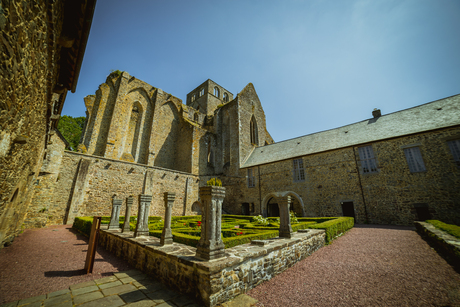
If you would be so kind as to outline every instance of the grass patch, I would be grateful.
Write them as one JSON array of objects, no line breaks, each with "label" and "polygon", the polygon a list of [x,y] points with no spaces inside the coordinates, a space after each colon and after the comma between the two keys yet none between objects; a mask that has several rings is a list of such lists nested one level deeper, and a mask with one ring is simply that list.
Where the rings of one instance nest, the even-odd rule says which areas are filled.
[{"label": "grass patch", "polygon": [[460,239],[460,226],[459,226],[452,224],[447,224],[442,222],[438,220],[427,220],[426,222],[431,224],[437,228],[444,231],[457,238]]}]

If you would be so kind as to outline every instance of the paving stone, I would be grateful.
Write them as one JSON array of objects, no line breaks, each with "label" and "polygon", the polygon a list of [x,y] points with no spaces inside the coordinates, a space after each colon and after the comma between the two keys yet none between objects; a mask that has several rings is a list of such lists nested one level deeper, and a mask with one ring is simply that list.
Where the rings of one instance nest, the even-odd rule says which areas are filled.
[{"label": "paving stone", "polygon": [[189,296],[183,295],[181,295],[177,297],[172,299],[172,302],[179,307],[182,307],[191,304],[195,302],[195,299]]},{"label": "paving stone", "polygon": [[42,305],[42,301],[35,301],[37,302],[33,302],[29,304],[23,305],[17,305],[19,306],[34,307],[41,307]]},{"label": "paving stone", "polygon": [[141,291],[140,290],[137,290],[133,291],[121,294],[119,296],[127,303],[135,302],[147,298],[145,294]]},{"label": "paving stone", "polygon": [[97,291],[95,292],[93,292],[80,295],[74,297],[73,300],[74,304],[77,305],[91,301],[105,297],[104,296],[101,292]]},{"label": "paving stone", "polygon": [[64,302],[73,300],[72,299],[70,293],[65,293],[65,294],[58,296],[53,297],[45,300],[44,302],[44,306],[49,307],[47,306],[52,306],[63,303]]},{"label": "paving stone", "polygon": [[19,301],[14,301],[16,302],[5,303],[7,304],[0,305],[0,307],[15,307],[17,306]]},{"label": "paving stone", "polygon": [[87,282],[81,283],[69,286],[71,290],[87,287],[96,285],[94,281],[89,281]]},{"label": "paving stone", "polygon": [[143,291],[145,293],[149,293],[161,290],[165,288],[165,285],[161,283],[157,282],[155,282],[153,283],[148,284],[141,286],[139,286],[139,289]]},{"label": "paving stone", "polygon": [[130,291],[136,290],[136,287],[130,284],[126,284],[124,285],[118,286],[102,290],[102,293],[106,296],[112,295],[114,294],[118,294]]},{"label": "paving stone", "polygon": [[47,297],[47,298],[51,298],[57,296],[59,296],[63,294],[69,293],[71,291],[68,289],[64,289],[62,290],[56,291],[48,294]]},{"label": "paving stone", "polygon": [[114,295],[106,297],[103,298],[88,302],[78,306],[79,307],[117,307],[125,304],[121,298],[117,295]]},{"label": "paving stone", "polygon": [[172,299],[179,295],[180,294],[167,290],[164,289],[150,293],[149,293],[146,295],[156,303],[162,303]]},{"label": "paving stone", "polygon": [[157,307],[175,307],[177,306],[170,302],[164,302],[158,305],[155,306]]},{"label": "paving stone", "polygon": [[147,307],[156,306],[157,304],[151,300],[150,299],[146,299],[136,302],[127,304],[126,306],[133,307]]},{"label": "paving stone", "polygon": [[226,302],[222,304],[222,307],[249,307],[254,305],[259,301],[245,294],[242,294],[237,296],[230,301]]},{"label": "paving stone", "polygon": [[[74,306],[72,302],[72,300],[68,301],[67,301],[54,305],[50,306],[52,307],[72,307]],[[24,306],[26,307],[29,305]]]},{"label": "paving stone", "polygon": [[118,280],[116,276],[110,276],[106,277],[95,280],[93,281],[98,285],[99,285],[111,282],[116,281]]},{"label": "paving stone", "polygon": [[25,299],[19,301],[18,306],[19,306],[23,305],[28,304],[46,299],[46,295],[39,295],[41,296],[37,296]]},{"label": "paving stone", "polygon": [[100,290],[101,289],[105,289],[110,288],[116,286],[122,285],[122,282],[118,280],[117,280],[113,282],[112,282],[99,285]]},{"label": "paving stone", "polygon": [[143,273],[141,271],[137,270],[130,270],[128,271],[121,272],[117,273],[114,273],[115,276],[120,279],[128,277],[134,277],[132,276],[142,275]]},{"label": "paving stone", "polygon": [[77,296],[82,294],[91,292],[100,290],[99,289],[99,287],[95,285],[91,286],[82,288],[77,288],[79,289],[72,290],[72,294],[73,296]]},{"label": "paving stone", "polygon": [[123,278],[119,280],[124,284],[126,284],[131,283],[136,281],[134,278],[130,277],[125,277],[127,278]]}]

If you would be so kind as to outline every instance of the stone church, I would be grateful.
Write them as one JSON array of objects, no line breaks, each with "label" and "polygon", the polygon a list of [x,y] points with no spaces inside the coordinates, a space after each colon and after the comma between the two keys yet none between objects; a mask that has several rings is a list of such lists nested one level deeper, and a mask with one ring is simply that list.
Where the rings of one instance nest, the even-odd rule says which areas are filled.
[{"label": "stone church", "polygon": [[[27,221],[31,227],[54,223],[71,223],[75,216],[96,215],[110,215],[112,196],[124,199],[131,195],[147,194],[153,195],[150,215],[164,215],[163,192],[176,192],[173,215],[200,214],[198,190],[211,177],[219,177],[228,191],[223,206],[225,212],[235,214],[275,216],[279,214],[276,196],[290,195],[292,200],[291,208],[299,216],[354,216],[357,223],[410,225],[414,220],[434,218],[450,223],[460,223],[460,95],[450,97],[386,115],[377,110],[372,111],[372,117],[357,123],[276,143],[267,131],[264,111],[253,85],[249,83],[237,96],[211,80],[207,80],[187,95],[185,104],[180,99],[123,72],[111,74],[95,93],[85,98],[87,118],[78,153],[64,150],[63,140],[56,134],[45,164],[49,171],[37,181],[34,197]],[[46,211],[39,213],[41,207],[46,207]]]}]

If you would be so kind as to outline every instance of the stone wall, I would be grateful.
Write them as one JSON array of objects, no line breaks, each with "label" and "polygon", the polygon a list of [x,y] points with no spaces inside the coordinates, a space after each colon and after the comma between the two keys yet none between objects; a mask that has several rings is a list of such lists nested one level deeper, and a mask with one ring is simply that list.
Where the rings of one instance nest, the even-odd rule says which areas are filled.
[{"label": "stone wall", "polygon": [[0,62],[2,66],[0,77],[0,218],[0,247],[6,242],[10,242],[20,230],[33,190],[33,184],[39,172],[44,151],[47,128],[47,115],[48,104],[52,102],[52,89],[57,79],[60,48],[57,43],[62,27],[63,1],[54,2],[2,1],[0,8],[0,28],[2,40],[0,47]]},{"label": "stone wall", "polygon": [[[460,223],[460,170],[456,165],[447,144],[447,140],[460,137],[460,127],[454,127],[364,144],[363,146],[372,145],[378,168],[378,173],[363,174],[357,146],[297,157],[302,159],[305,171],[305,181],[295,182],[293,178],[293,159],[285,160],[252,167],[255,177],[255,187],[249,188],[247,182],[247,169],[240,169],[239,179],[233,179],[230,184],[237,187],[228,192],[228,200],[233,199],[232,203],[224,202],[224,208],[232,213],[241,214],[241,203],[255,203],[255,209],[252,215],[267,214],[267,203],[272,192],[283,191],[291,191],[296,194],[299,202],[304,204],[305,216],[343,216],[342,203],[352,201],[357,223],[363,223],[411,225],[418,217],[416,210],[417,204],[426,204],[432,217],[448,223]],[[427,170],[424,172],[410,173],[404,151],[404,146],[416,144],[420,149]]]},{"label": "stone wall", "polygon": [[198,200],[198,187],[200,183],[198,176],[187,173],[133,163],[66,151],[62,157],[62,165],[57,180],[52,189],[47,189],[38,185],[34,200],[37,208],[54,208],[48,211],[48,216],[52,214],[52,218],[48,217],[48,224],[67,223],[72,223],[75,216],[92,216],[97,215],[110,216],[113,196],[123,199],[123,204],[120,212],[124,215],[127,196],[134,195],[134,201],[131,214],[136,215],[138,206],[138,195],[143,194],[152,195],[152,204],[150,208],[150,215],[164,216],[164,209],[163,192],[172,192],[176,194],[174,205],[173,215],[192,215],[191,205]]},{"label": "stone wall", "polygon": [[63,224],[62,214],[62,210],[57,197],[54,195],[56,186],[61,184],[60,179],[60,169],[64,152],[65,144],[58,132],[52,135],[50,141],[46,150],[46,154],[40,171],[34,183],[34,193],[27,212],[27,216],[24,222],[25,228],[43,227],[46,225],[59,224]]},{"label": "stone wall", "polygon": [[261,283],[269,280],[308,256],[325,245],[325,230],[310,230],[300,233],[295,233],[291,239],[278,238],[266,241],[264,246],[245,244],[233,248],[225,249],[226,257],[221,259],[208,262],[195,258],[196,248],[177,243],[171,245],[161,246],[158,238],[147,237],[132,238],[132,233],[121,233],[117,230],[102,231],[100,233],[99,242],[104,248],[125,259],[136,268],[159,279],[168,286],[184,293],[192,293],[200,297],[206,306],[215,306],[249,290]]}]

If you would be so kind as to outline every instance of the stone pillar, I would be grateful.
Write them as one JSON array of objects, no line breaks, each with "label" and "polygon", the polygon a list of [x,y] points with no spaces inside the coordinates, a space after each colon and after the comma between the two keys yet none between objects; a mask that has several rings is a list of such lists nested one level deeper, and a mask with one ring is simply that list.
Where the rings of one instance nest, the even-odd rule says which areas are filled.
[{"label": "stone pillar", "polygon": [[287,238],[291,238],[293,233],[291,225],[290,220],[289,210],[291,202],[291,196],[286,196],[282,197],[278,197],[277,200],[279,208],[280,216],[280,225],[279,236],[282,237]]},{"label": "stone pillar", "polygon": [[122,204],[123,200],[122,199],[118,199],[114,197],[112,200],[113,205],[112,208],[111,218],[110,223],[108,229],[109,230],[119,229],[119,222],[120,208]]},{"label": "stone pillar", "polygon": [[130,230],[130,225],[131,209],[133,202],[133,197],[131,196],[130,195],[127,199],[126,205],[125,218],[123,226],[122,232],[129,232]]},{"label": "stone pillar", "polygon": [[151,195],[146,195],[142,194],[140,195],[139,196],[139,202],[137,222],[134,237],[143,236],[149,236],[148,221],[149,212],[151,203],[152,197]]},{"label": "stone pillar", "polygon": [[171,221],[172,209],[175,197],[175,193],[164,192],[165,211],[164,226],[162,234],[160,240],[160,244],[163,245],[172,244],[173,242],[173,238],[171,230]]},{"label": "stone pillar", "polygon": [[202,214],[201,227],[201,236],[197,248],[196,257],[206,260],[215,260],[226,256],[224,251],[225,247],[221,238],[221,227],[222,205],[223,200],[225,197],[225,187],[209,186],[205,187],[200,187],[199,194],[200,192]]}]

